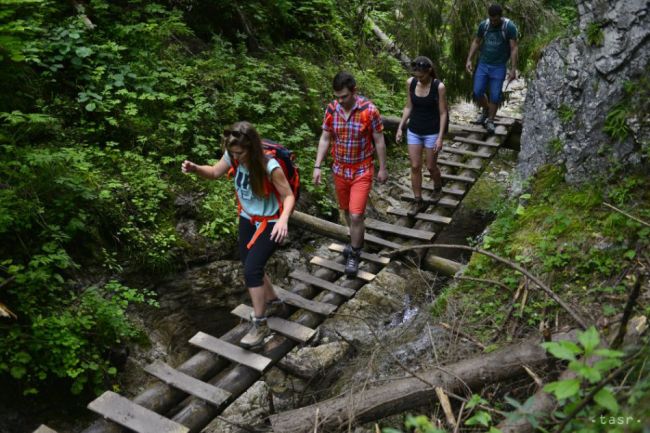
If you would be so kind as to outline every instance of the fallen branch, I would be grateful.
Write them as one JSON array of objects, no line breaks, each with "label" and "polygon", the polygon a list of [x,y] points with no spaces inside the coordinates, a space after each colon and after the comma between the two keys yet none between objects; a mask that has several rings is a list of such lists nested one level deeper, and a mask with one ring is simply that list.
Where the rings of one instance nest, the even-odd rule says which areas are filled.
[{"label": "fallen branch", "polygon": [[[339,431],[351,424],[357,425],[423,406],[432,400],[435,387],[443,388],[450,396],[452,392],[463,390],[467,386],[473,390],[480,389],[488,384],[498,382],[525,374],[524,366],[539,366],[547,362],[548,354],[537,342],[529,341],[477,357],[465,360],[446,366],[444,370],[436,368],[418,372],[419,379],[411,377],[393,381],[388,384],[381,385],[337,397],[302,408],[274,415],[270,418],[274,431],[286,433],[309,433],[313,426],[316,410],[318,410],[319,427],[323,430],[332,430]],[[561,339],[575,339],[574,333],[556,336]]]},{"label": "fallen branch", "polygon": [[617,335],[613,340],[611,346],[614,348],[618,348],[622,344],[625,334],[627,330],[627,325],[631,316],[634,306],[640,294],[640,288],[642,284],[643,276],[640,272],[636,276],[636,280],[634,285],[631,291],[626,304],[618,331]]},{"label": "fallen branch", "polygon": [[639,223],[648,227],[650,227],[650,223],[644,221],[620,209],[619,209],[612,205],[608,203],[604,202],[603,204],[608,207],[635,221]]},{"label": "fallen branch", "polygon": [[479,248],[462,245],[446,244],[424,244],[401,248],[387,253],[381,254],[388,257],[394,257],[408,251],[420,249],[438,248],[445,249],[457,249],[469,251],[485,255],[518,271],[526,276],[545,292],[557,303],[581,326],[584,331],[588,328],[587,323],[555,293],[539,279],[528,271],[517,264],[488,251]]},{"label": "fallen branch", "polygon": [[456,333],[462,337],[466,339],[477,346],[483,350],[487,347],[466,333],[460,330],[454,330],[452,326],[448,324],[443,322],[439,322],[440,325],[444,328],[448,330],[452,333]]},{"label": "fallen branch", "polygon": [[511,291],[511,288],[506,285],[505,284],[495,280],[485,279],[458,275],[454,277],[455,279],[471,281],[480,282],[497,285],[507,291]]}]

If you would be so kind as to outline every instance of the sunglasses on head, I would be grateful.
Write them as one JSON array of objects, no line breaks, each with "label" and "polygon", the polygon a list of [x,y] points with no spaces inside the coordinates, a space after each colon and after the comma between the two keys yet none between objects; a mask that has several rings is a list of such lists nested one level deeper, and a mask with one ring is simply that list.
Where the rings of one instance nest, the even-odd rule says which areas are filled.
[{"label": "sunglasses on head", "polygon": [[420,62],[411,62],[411,66],[414,70],[415,69],[423,70],[431,68],[432,65],[430,63],[422,61],[418,61]]},{"label": "sunglasses on head", "polygon": [[223,132],[223,136],[226,137],[232,136],[235,138],[239,138],[243,136],[246,136],[246,133],[236,130],[225,129]]}]

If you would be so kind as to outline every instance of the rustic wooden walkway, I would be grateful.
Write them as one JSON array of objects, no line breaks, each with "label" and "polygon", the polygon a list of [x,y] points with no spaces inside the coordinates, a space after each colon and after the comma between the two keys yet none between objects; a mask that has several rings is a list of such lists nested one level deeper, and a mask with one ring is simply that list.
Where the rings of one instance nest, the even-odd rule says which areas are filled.
[{"label": "rustic wooden walkway", "polygon": [[[387,258],[368,252],[362,254],[361,268],[356,279],[348,279],[343,276],[343,245],[333,242],[328,249],[337,255],[335,259],[316,256],[311,258],[312,272],[294,271],[289,276],[295,282],[290,290],[275,286],[279,295],[290,307],[291,316],[269,318],[269,326],[275,332],[260,352],[252,352],[236,345],[248,328],[245,322],[218,338],[198,331],[188,342],[202,350],[175,369],[158,360],[144,369],[160,381],[130,400],[108,390],[87,406],[103,417],[86,429],[83,433],[120,432],[122,427],[141,433],[199,432],[262,376],[267,369],[275,364],[297,345],[306,343],[313,337],[319,324],[350,298],[390,262]],[[446,142],[438,161],[444,180],[443,197],[437,201],[429,200],[427,210],[413,214],[408,203],[414,199],[411,194],[403,194],[404,207],[388,209],[387,221],[366,218],[366,243],[369,249],[380,247],[386,251],[408,245],[432,242],[439,231],[452,222],[453,213],[493,156],[517,119],[500,117],[496,134],[486,139],[486,130],[478,126],[452,126],[454,137]],[[242,304],[231,312],[244,322],[248,320],[252,307]],[[34,433],[55,432],[43,424]],[[338,226],[339,233],[347,233],[347,229]]]}]

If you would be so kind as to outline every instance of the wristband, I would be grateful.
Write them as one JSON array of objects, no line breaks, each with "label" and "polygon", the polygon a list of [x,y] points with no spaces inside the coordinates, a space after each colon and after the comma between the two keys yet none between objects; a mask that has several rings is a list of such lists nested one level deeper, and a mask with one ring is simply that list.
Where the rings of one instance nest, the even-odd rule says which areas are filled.
[{"label": "wristband", "polygon": [[314,169],[319,169],[322,167],[318,166],[316,166],[315,164]]}]

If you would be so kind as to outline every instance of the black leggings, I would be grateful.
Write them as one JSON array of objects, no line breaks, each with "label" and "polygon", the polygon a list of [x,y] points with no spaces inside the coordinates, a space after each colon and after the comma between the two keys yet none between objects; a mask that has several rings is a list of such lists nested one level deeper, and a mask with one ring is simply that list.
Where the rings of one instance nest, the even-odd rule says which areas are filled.
[{"label": "black leggings", "polygon": [[269,223],[265,230],[257,239],[249,251],[247,247],[248,242],[251,240],[256,230],[256,226],[249,220],[240,216],[239,221],[239,239],[238,237],[240,257],[244,267],[244,277],[247,288],[263,286],[264,268],[266,263],[276,249],[278,244],[270,239],[270,235],[275,223]]}]

